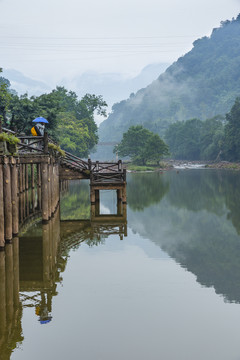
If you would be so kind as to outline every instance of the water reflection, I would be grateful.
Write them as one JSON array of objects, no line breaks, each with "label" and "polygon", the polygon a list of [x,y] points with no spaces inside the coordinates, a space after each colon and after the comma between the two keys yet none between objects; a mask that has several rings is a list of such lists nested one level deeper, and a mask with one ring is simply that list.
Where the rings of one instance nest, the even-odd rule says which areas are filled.
[{"label": "water reflection", "polygon": [[[89,201],[89,188],[87,183],[73,183],[70,187],[70,194],[65,194],[61,205],[62,221],[58,211],[48,224],[36,224],[6,247],[6,251],[0,253],[0,360],[9,360],[14,349],[20,346],[24,339],[22,327],[22,318],[23,310],[27,310],[37,327],[45,332],[58,322],[54,307],[59,291],[59,284],[63,282],[69,260],[74,261],[73,250],[77,250],[84,243],[75,260],[76,267],[71,273],[73,296],[58,313],[67,321],[68,310],[70,320],[67,328],[72,330],[71,323],[75,318],[76,307],[72,310],[72,303],[81,308],[78,312],[81,326],[77,323],[74,335],[89,338],[89,342],[85,342],[85,347],[89,349],[92,335],[94,341],[101,343],[99,335],[107,333],[111,338],[112,328],[125,336],[123,349],[127,349],[129,345],[128,340],[131,334],[138,332],[137,341],[142,346],[147,342],[147,349],[151,349],[152,343],[146,336],[141,337],[144,329],[156,329],[149,337],[158,337],[159,328],[162,336],[172,334],[172,329],[178,328],[174,342],[185,331],[180,320],[182,314],[178,307],[186,308],[184,320],[190,324],[185,333],[192,333],[192,323],[187,317],[190,307],[194,317],[196,310],[191,302],[202,295],[189,273],[195,274],[197,282],[206,287],[211,287],[228,302],[240,303],[240,246],[239,227],[240,207],[238,199],[240,174],[233,172],[194,170],[195,171],[170,172],[162,174],[133,174],[128,176],[128,217],[126,207],[117,205],[117,214],[100,214],[100,204],[91,208]],[[108,248],[128,248],[127,254],[113,251],[106,254],[100,245],[108,238],[112,239],[108,244]],[[165,257],[160,267],[157,255],[152,262],[151,253],[162,248],[175,262]],[[157,338],[153,352],[156,360],[160,356],[162,349]],[[106,197],[103,201],[104,208],[110,208],[111,199]],[[128,325],[129,307],[130,306],[134,321]],[[161,322],[168,324],[170,318],[173,328],[161,327]],[[179,267],[176,263],[188,270],[179,276]],[[77,278],[81,285],[75,283],[76,269],[82,275]],[[114,335],[109,342],[120,346]],[[116,358],[113,346],[108,358]],[[117,237],[121,240],[128,235],[127,241],[111,241]],[[213,308],[217,299],[221,297],[214,295]],[[140,322],[149,324],[141,328]],[[94,337],[93,328],[98,327]],[[144,247],[148,247],[143,257]],[[108,328],[103,328],[106,320]],[[134,251],[129,245],[132,241]],[[190,295],[193,288],[195,296]],[[88,356],[88,349],[83,354]],[[151,244],[150,251],[147,243]],[[132,329],[128,333],[128,326]],[[105,260],[109,266],[105,266]]]},{"label": "water reflection", "polygon": [[19,278],[18,255],[18,238],[14,238],[12,244],[7,244],[5,252],[0,252],[0,348],[1,360],[9,360],[13,349],[17,347],[23,340],[21,321],[22,313],[22,305],[19,299]]},{"label": "water reflection", "polygon": [[92,208],[92,218],[88,220],[64,220],[60,221],[60,211],[58,210],[53,218],[47,224],[36,223],[19,238],[14,238],[12,244],[7,244],[5,252],[0,252],[0,360],[9,360],[12,352],[15,348],[19,347],[24,339],[22,331],[22,314],[24,308],[33,308],[34,312],[32,314],[40,324],[45,326],[53,320],[52,307],[53,298],[58,294],[57,289],[57,285],[62,282],[62,274],[65,270],[69,256],[70,250],[76,250],[84,240],[90,246],[96,246],[110,235],[118,235],[120,239],[127,235],[126,206],[121,207],[121,211],[115,215],[100,215],[99,208],[96,209]]},{"label": "water reflection", "polygon": [[147,207],[151,205],[159,203],[169,190],[169,181],[164,177],[162,173],[156,172],[154,175],[147,173],[131,174],[131,176],[128,176],[127,196],[127,200],[132,210],[139,211],[143,211]]},{"label": "water reflection", "polygon": [[[240,178],[239,172],[194,170],[164,173],[165,181],[169,183],[169,190],[162,201],[154,206],[144,208],[144,213],[139,212],[135,215],[135,203],[131,203],[131,197],[128,202],[130,209],[133,208],[134,212],[129,211],[129,225],[137,232],[153,241],[184,267],[196,275],[198,282],[207,287],[214,287],[216,293],[223,295],[226,301],[240,303],[240,240],[239,235],[240,204],[238,200],[240,195],[238,186]],[[151,186],[151,179],[156,184],[156,178],[153,173],[149,175],[149,186]],[[135,184],[137,193],[141,191],[141,186],[132,179]]]}]

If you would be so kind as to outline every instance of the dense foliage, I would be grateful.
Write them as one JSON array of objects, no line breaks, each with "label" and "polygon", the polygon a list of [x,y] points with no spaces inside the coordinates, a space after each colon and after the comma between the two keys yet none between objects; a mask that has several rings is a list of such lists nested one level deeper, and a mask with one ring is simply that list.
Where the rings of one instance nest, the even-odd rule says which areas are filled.
[{"label": "dense foliage", "polygon": [[169,126],[169,127],[165,135],[165,139],[170,148],[171,156],[176,159],[195,160],[217,160],[240,161],[240,98],[237,98],[229,113],[227,113],[225,117],[221,116],[217,116],[213,118],[202,121],[198,119],[194,119],[183,122],[177,122]]},{"label": "dense foliage", "polygon": [[223,117],[214,117],[214,118],[203,121],[196,119],[189,120],[185,122],[177,122],[169,126],[168,130],[166,131],[165,138],[166,141],[169,146],[172,157],[176,159],[201,160],[214,160],[222,154],[224,139],[224,132]]},{"label": "dense foliage", "polygon": [[59,142],[64,150],[69,151],[79,156],[87,156],[89,152],[98,142],[97,126],[94,120],[94,114],[96,111],[98,115],[106,116],[106,103],[101,96],[86,94],[83,98],[79,100],[75,92],[71,91],[67,91],[64,87],[58,87],[47,94],[43,94],[37,97],[33,96],[29,98],[27,94],[19,96],[14,92],[10,91],[10,84],[8,80],[0,77],[0,115],[2,118],[4,126],[16,131],[30,134],[30,130],[33,125],[32,120],[37,117],[42,116],[46,118],[49,123],[46,128],[50,136]]},{"label": "dense foliage", "polygon": [[115,152],[118,152],[119,155],[124,157],[129,156],[135,164],[145,165],[147,161],[151,160],[157,163],[163,156],[168,154],[168,146],[164,142],[159,136],[144,128],[140,125],[129,127],[127,132],[123,134],[122,141],[115,148]]},{"label": "dense foliage", "polygon": [[162,137],[169,125],[178,121],[184,121],[195,118],[203,120],[212,118],[219,114],[225,115],[231,108],[236,98],[240,93],[240,19],[239,15],[235,20],[222,22],[220,27],[213,30],[210,37],[204,37],[193,42],[193,49],[174,63],[155,81],[147,87],[138,91],[136,94],[132,94],[128,99],[116,104],[112,107],[112,112],[106,120],[100,125],[99,131],[100,141],[106,141],[110,138],[115,141],[119,141],[123,133],[131,126],[140,124],[152,131],[157,133]]}]

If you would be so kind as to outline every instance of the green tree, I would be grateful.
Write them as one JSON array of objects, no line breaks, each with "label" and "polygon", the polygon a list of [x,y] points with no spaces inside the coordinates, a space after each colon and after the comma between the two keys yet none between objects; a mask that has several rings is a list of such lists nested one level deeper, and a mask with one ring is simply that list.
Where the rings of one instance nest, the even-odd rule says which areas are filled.
[{"label": "green tree", "polygon": [[[7,120],[7,116],[6,118],[8,108],[10,101],[11,96],[9,91],[10,83],[8,80],[2,77],[0,77],[0,120],[6,122]],[[0,68],[0,73],[2,72],[2,68]]]},{"label": "green tree", "polygon": [[240,97],[238,97],[235,102],[233,106],[228,114],[226,114],[226,120],[227,122],[225,128],[225,135],[224,154],[226,159],[231,161],[240,160]]},{"label": "green tree", "polygon": [[155,161],[158,164],[160,160],[163,156],[169,155],[169,149],[165,142],[160,138],[158,134],[152,134],[148,139],[144,147],[144,155],[147,160]]},{"label": "green tree", "polygon": [[144,128],[140,125],[135,126],[131,126],[123,135],[122,141],[114,148],[114,152],[118,152],[120,156],[126,157],[127,156],[131,157],[133,162],[141,165],[145,165],[147,161],[151,160],[155,161],[159,161],[162,156],[168,154],[168,147],[159,136]]}]

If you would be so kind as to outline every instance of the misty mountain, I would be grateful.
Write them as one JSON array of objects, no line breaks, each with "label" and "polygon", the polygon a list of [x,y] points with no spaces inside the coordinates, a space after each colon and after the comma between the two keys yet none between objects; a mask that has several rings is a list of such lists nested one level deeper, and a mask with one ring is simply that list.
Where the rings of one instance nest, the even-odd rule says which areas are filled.
[{"label": "misty mountain", "polygon": [[165,131],[171,123],[196,118],[203,120],[207,119],[219,114],[225,115],[231,108],[237,96],[240,96],[240,14],[235,20],[222,22],[219,28],[213,29],[211,36],[202,38],[197,40],[193,43],[193,49],[175,62],[162,74],[152,83],[146,87],[141,89],[127,99],[113,105],[111,115],[99,126],[100,141],[118,141],[121,139],[123,132],[127,131],[130,126],[140,124],[164,137]]},{"label": "misty mountain", "polygon": [[2,76],[10,81],[11,85],[11,89],[13,89],[20,95],[27,93],[30,96],[34,95],[38,96],[42,94],[42,93],[49,92],[51,91],[51,87],[45,83],[41,81],[32,79],[31,78],[26,76],[20,72],[16,70],[12,69],[3,69]]},{"label": "misty mountain", "polygon": [[120,73],[100,73],[93,71],[86,72],[73,78],[69,79],[63,79],[61,83],[65,87],[74,91],[81,97],[88,93],[99,95],[102,95],[104,100],[105,100],[110,109],[114,103],[121,100],[121,99],[129,96],[132,92],[136,92],[140,87],[148,86],[147,85],[158,77],[160,73],[164,72],[169,65],[170,64],[164,63],[158,63],[156,64],[151,64],[143,68],[143,70],[136,76],[132,77],[124,75]]}]

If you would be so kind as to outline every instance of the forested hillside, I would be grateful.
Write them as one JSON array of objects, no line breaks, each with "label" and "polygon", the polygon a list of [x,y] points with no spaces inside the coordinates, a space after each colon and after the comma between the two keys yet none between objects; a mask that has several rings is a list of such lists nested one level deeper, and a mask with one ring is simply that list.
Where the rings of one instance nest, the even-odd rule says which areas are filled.
[{"label": "forested hillside", "polygon": [[236,19],[222,22],[219,28],[213,29],[211,36],[202,38],[197,40],[193,43],[193,49],[174,63],[155,81],[147,87],[138,91],[136,94],[131,94],[130,98],[113,105],[112,112],[109,116],[100,126],[99,131],[100,141],[119,141],[123,133],[127,131],[130,126],[138,124],[142,125],[152,131],[164,136],[165,132],[169,125],[177,121],[183,121],[195,118],[202,120],[213,117],[220,114],[224,115],[230,110],[234,103],[236,98],[240,95],[240,14]]}]

